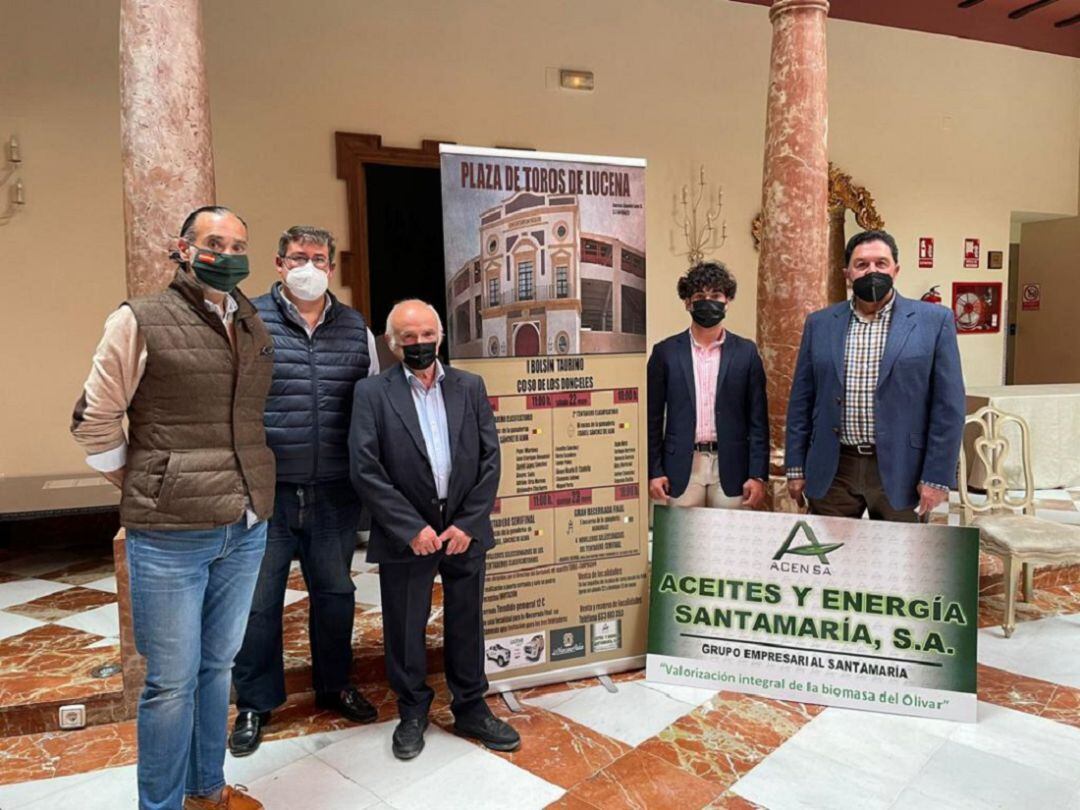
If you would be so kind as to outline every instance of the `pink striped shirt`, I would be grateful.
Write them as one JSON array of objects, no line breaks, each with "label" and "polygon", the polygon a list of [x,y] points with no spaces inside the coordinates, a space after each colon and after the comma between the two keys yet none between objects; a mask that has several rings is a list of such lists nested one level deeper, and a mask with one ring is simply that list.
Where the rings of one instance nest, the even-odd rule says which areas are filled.
[{"label": "pink striped shirt", "polygon": [[696,424],[695,443],[714,442],[718,439],[715,421],[715,405],[717,382],[723,343],[726,337],[726,330],[723,330],[719,339],[708,346],[702,346],[697,343],[691,330],[690,337],[692,353],[696,395]]}]

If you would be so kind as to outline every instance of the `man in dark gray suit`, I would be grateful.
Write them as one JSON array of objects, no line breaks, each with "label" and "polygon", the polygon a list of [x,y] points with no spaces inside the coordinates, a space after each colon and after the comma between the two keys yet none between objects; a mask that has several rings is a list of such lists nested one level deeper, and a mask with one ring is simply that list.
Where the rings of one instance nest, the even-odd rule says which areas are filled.
[{"label": "man in dark gray suit", "polygon": [[483,698],[489,686],[485,675],[482,609],[486,551],[495,545],[490,515],[497,494],[500,471],[499,443],[493,414],[481,377],[441,365],[436,357],[444,332],[435,308],[417,299],[397,304],[388,316],[386,332],[390,347],[403,364],[356,383],[349,442],[351,475],[354,487],[373,515],[367,559],[379,565],[387,675],[398,698],[400,721],[393,735],[393,754],[400,759],[414,759],[423,749],[428,712],[435,692],[426,684],[426,627],[430,611],[434,577],[440,573],[443,582],[446,678],[452,694],[456,733],[477,739],[493,750],[512,751],[520,746],[520,737],[510,725],[494,717]]}]

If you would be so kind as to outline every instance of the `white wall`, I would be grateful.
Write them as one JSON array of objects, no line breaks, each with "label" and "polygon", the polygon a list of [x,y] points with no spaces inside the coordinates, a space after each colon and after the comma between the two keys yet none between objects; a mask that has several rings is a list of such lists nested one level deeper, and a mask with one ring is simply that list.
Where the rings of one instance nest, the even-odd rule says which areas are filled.
[{"label": "white wall", "polygon": [[[741,284],[728,324],[735,331],[754,336],[756,259],[748,226],[758,209],[770,36],[766,8],[720,0],[555,2],[527,8],[512,2],[310,0],[301,7],[286,0],[233,0],[204,4],[219,202],[236,207],[250,223],[255,270],[248,291],[259,292],[272,281],[271,257],[280,230],[298,221],[328,225],[347,242],[344,184],[335,178],[333,131],[378,132],[387,144],[415,147],[422,138],[647,157],[649,338],[653,342],[687,325],[673,290],[685,263],[669,251],[671,199],[703,163],[724,184],[729,242],[717,255],[730,264]],[[1005,271],[960,270],[963,237],[982,237],[984,250],[1007,250],[1011,210],[1076,214],[1080,112],[1080,61],[925,34],[832,20],[829,25],[831,158],[871,189],[902,250],[901,292],[916,296],[932,283],[987,276],[1005,282]],[[82,457],[66,434],[70,414],[105,316],[124,296],[117,63],[117,0],[5,0],[0,33],[0,138],[15,127],[23,139],[28,210],[0,233],[9,286],[0,379],[6,380],[0,426],[0,475],[79,469]],[[975,385],[997,381],[1001,374],[1000,337],[962,337],[966,378]],[[547,67],[591,68],[596,74],[596,92],[579,95],[545,88]],[[918,235],[936,237],[938,268],[919,272],[913,259]]]}]

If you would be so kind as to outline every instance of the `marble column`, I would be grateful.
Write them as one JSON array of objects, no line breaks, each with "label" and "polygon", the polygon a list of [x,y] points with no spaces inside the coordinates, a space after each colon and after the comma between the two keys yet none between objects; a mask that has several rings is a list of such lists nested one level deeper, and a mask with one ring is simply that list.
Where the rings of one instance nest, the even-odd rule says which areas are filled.
[{"label": "marble column", "polygon": [[844,274],[845,263],[844,258],[846,243],[845,226],[847,214],[847,209],[842,205],[830,207],[829,214],[829,250],[827,286],[827,304],[838,303],[848,297],[847,284]]},{"label": "marble column", "polygon": [[827,0],[774,0],[769,13],[773,30],[766,127],[762,201],[763,225],[759,259],[757,337],[767,375],[774,471],[782,460],[784,425],[790,386],[805,317],[828,303],[829,243],[827,124],[826,20],[829,6]]},{"label": "marble column", "polygon": [[215,189],[208,92],[205,73],[200,0],[121,0],[120,29],[120,86],[127,290],[130,297],[155,292],[168,285],[176,266],[168,259],[184,217],[192,208],[215,202]]},{"label": "marble column", "polygon": [[[215,190],[208,93],[204,63],[200,0],[121,0],[119,39],[122,151],[127,293],[132,297],[162,290],[172,279],[176,266],[169,258],[184,218],[193,208],[215,202]],[[114,542],[121,634],[121,655],[124,677],[124,704],[132,717],[145,679],[145,665],[134,646],[123,530]]]}]

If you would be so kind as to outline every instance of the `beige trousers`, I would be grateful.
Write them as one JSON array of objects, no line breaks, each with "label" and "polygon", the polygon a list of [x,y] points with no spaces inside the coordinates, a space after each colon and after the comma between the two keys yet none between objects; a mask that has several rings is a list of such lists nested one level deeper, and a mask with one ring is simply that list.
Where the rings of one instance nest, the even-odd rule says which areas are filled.
[{"label": "beige trousers", "polygon": [[717,456],[712,452],[694,452],[691,473],[686,490],[677,498],[669,498],[669,505],[683,507],[702,507],[736,509],[742,509],[742,495],[732,497],[725,494],[719,480]]}]

